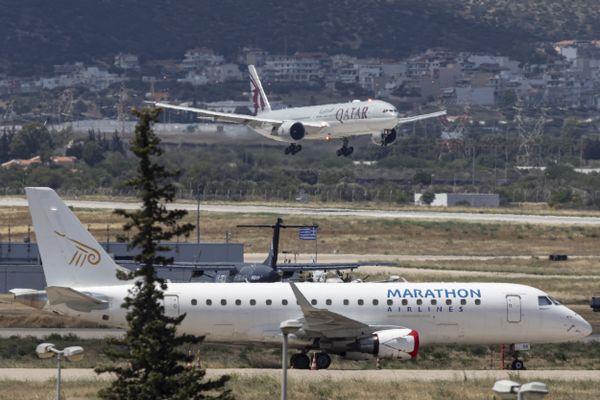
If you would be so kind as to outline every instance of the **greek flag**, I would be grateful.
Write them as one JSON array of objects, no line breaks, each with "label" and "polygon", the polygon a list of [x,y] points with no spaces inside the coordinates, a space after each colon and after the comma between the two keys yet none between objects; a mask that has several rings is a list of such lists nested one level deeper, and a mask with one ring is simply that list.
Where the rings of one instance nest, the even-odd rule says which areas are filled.
[{"label": "greek flag", "polygon": [[317,227],[303,227],[299,229],[299,239],[302,240],[317,240]]}]

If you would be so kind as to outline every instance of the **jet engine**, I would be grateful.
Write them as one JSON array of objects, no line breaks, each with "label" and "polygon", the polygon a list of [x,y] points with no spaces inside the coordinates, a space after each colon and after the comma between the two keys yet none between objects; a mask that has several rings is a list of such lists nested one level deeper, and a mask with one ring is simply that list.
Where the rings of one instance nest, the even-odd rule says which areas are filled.
[{"label": "jet engine", "polygon": [[371,354],[380,358],[393,359],[400,359],[407,360],[416,358],[419,348],[419,336],[417,331],[404,328],[402,329],[390,329],[374,332],[372,336],[366,338],[358,339],[357,346],[360,352]]},{"label": "jet engine", "polygon": [[300,122],[289,121],[285,121],[278,129],[277,134],[281,137],[286,138],[290,138],[294,141],[298,141],[304,138],[305,134],[305,129],[304,125]]},{"label": "jet engine", "polygon": [[384,147],[391,144],[396,140],[397,136],[397,131],[394,129],[390,129],[392,130],[372,134],[372,135],[371,139],[374,144]]}]

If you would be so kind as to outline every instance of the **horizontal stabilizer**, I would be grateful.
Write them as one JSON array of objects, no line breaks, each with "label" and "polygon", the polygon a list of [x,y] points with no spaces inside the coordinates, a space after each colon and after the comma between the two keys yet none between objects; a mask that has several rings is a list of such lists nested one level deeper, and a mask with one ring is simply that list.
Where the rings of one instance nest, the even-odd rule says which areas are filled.
[{"label": "horizontal stabilizer", "polygon": [[46,289],[50,306],[51,305],[57,305],[64,304],[73,309],[79,311],[88,312],[95,309],[101,309],[108,308],[108,301],[98,298],[86,293],[80,292],[71,288],[51,286]]}]

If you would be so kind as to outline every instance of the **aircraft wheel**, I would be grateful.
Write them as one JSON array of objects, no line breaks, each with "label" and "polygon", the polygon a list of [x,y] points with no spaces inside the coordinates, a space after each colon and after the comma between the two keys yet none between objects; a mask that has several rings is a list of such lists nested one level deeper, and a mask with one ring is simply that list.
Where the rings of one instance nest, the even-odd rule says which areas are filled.
[{"label": "aircraft wheel", "polygon": [[346,150],[344,155],[347,156],[351,155],[353,152],[354,148],[352,147],[348,147]]},{"label": "aircraft wheel", "polygon": [[290,154],[290,149],[291,151],[290,147],[286,147],[284,151],[284,152],[286,155]]},{"label": "aircraft wheel", "polygon": [[336,153],[338,157],[342,155],[343,153],[344,155],[343,147],[342,149],[338,149]]},{"label": "aircraft wheel", "polygon": [[516,359],[518,360],[514,360],[511,364],[511,369],[514,370],[524,370],[526,369],[524,364],[523,361]]},{"label": "aircraft wheel", "polygon": [[292,154],[295,154],[301,151],[302,150],[302,146],[300,145],[294,145],[294,148]]},{"label": "aircraft wheel", "polygon": [[293,355],[292,354],[290,361],[292,368],[297,369],[309,369],[310,367],[310,360],[307,354],[303,353],[297,353]]},{"label": "aircraft wheel", "polygon": [[331,358],[327,353],[323,352],[320,352],[315,355],[316,359],[316,363],[317,369],[327,369],[331,364]]}]

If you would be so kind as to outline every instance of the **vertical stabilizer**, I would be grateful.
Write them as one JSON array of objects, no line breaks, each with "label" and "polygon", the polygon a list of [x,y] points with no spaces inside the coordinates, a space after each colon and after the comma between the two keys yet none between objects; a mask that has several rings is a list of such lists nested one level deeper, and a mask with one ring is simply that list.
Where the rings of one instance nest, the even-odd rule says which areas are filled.
[{"label": "vertical stabilizer", "polygon": [[252,64],[248,66],[250,81],[251,99],[254,109],[255,116],[267,111],[271,111],[271,107],[263,89],[262,85],[259,78],[255,68]]},{"label": "vertical stabilizer", "polygon": [[55,192],[49,188],[38,188],[28,187],[26,192],[46,281],[48,286],[78,287],[95,286],[121,285],[126,283],[116,277],[117,270],[121,269],[112,259]]}]

